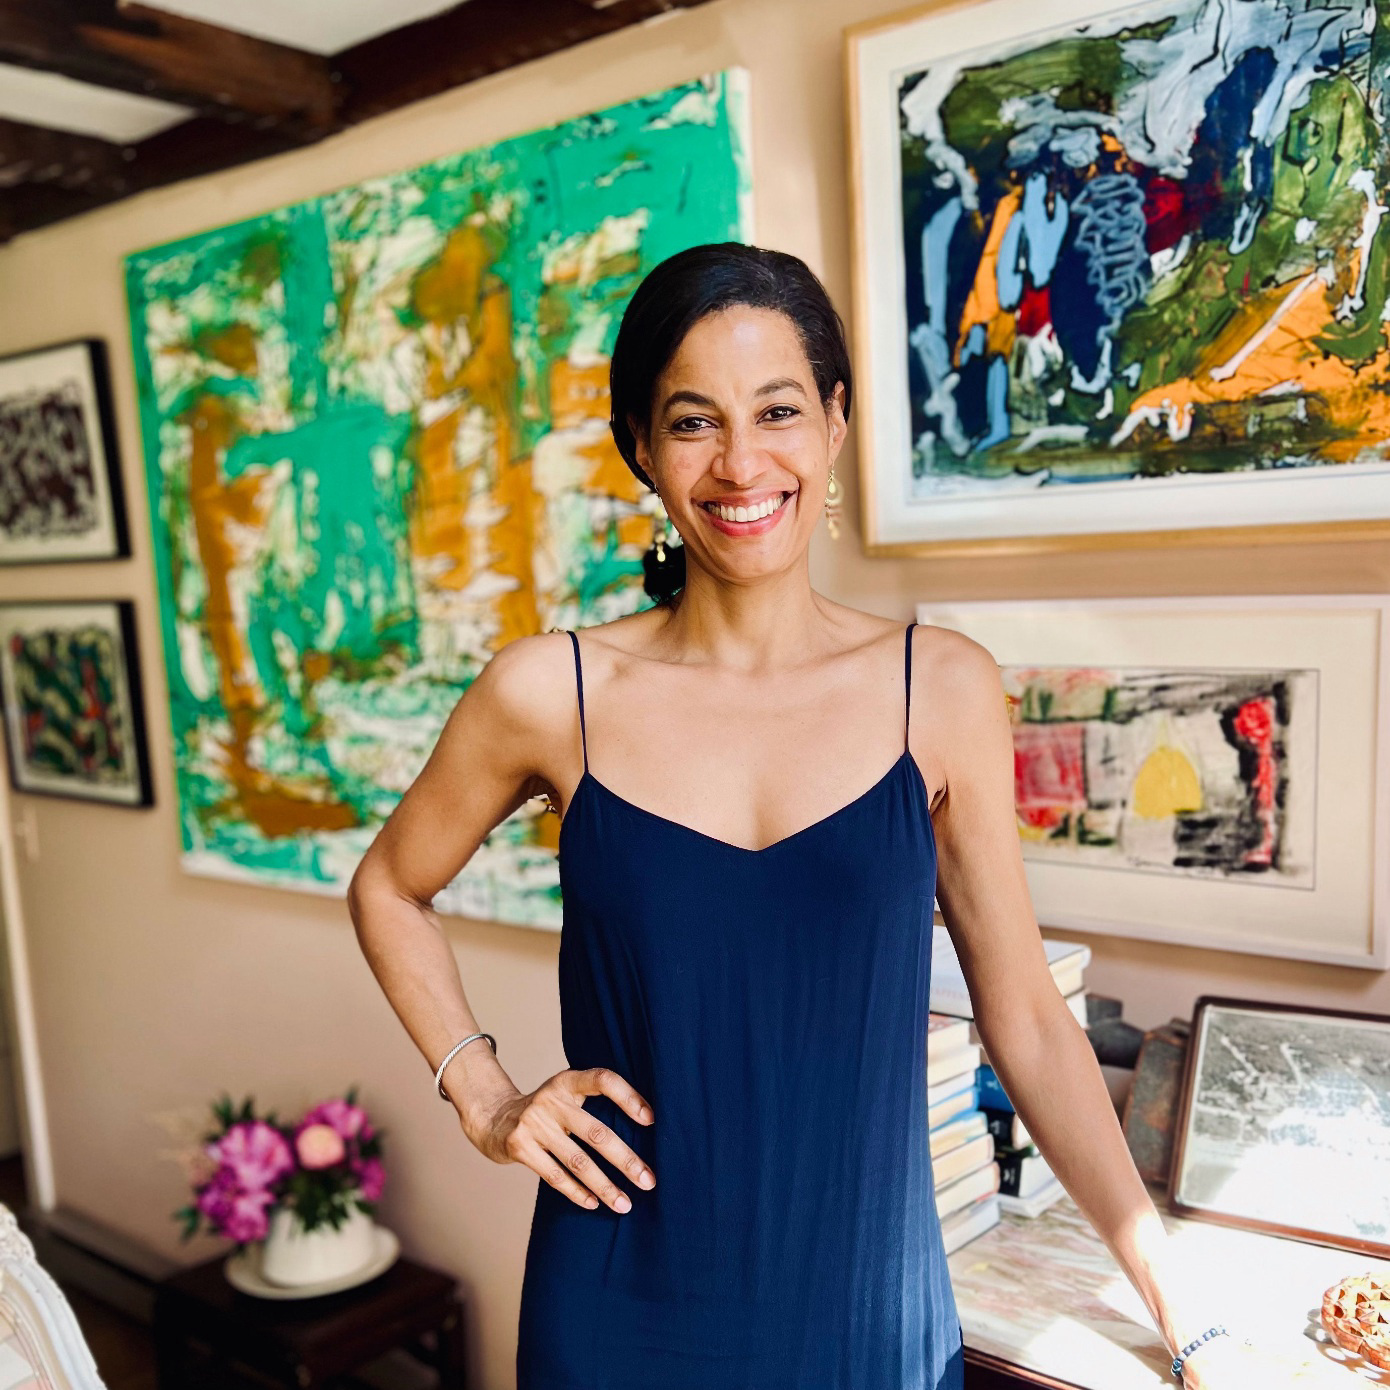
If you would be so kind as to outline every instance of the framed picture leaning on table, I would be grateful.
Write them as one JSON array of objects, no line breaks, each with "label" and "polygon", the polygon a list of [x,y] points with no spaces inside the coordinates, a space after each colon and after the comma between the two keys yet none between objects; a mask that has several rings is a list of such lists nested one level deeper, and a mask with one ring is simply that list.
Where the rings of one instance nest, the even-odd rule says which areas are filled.
[{"label": "framed picture leaning on table", "polygon": [[1203,995],[1196,1004],[1184,1086],[1176,1123],[1170,1206],[1176,1213],[1390,1258],[1390,1016]]}]

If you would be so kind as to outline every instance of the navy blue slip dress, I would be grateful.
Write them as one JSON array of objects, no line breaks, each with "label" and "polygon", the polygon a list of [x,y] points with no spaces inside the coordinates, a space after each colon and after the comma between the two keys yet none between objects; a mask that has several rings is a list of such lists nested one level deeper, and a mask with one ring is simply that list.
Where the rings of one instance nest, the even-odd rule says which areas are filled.
[{"label": "navy blue slip dress", "polygon": [[[823,819],[758,850],[737,846],[636,806],[610,790],[588,770],[579,641],[573,633],[584,770],[562,822],[559,847],[564,914],[558,962],[563,1046],[569,1068],[612,1067],[651,1103],[655,1123],[643,1126],[604,1094],[583,1102],[654,1169],[656,1186],[647,1191],[594,1155],[633,1202],[629,1212],[583,1208],[539,1178],[522,1287],[517,1365],[519,1390],[962,1390],[962,1337],[936,1210],[928,1138],[925,1065],[936,848],[924,780],[908,748],[872,787]],[[910,709],[911,624],[906,635],[904,722]]]}]

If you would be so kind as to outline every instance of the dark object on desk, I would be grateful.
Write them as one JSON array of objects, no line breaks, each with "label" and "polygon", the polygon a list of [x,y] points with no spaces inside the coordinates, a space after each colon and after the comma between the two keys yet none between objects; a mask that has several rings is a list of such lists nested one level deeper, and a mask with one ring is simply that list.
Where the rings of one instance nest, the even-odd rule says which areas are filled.
[{"label": "dark object on desk", "polygon": [[1088,993],[1085,1000],[1087,1017],[1087,1028],[1093,1027],[1098,1023],[1111,1019],[1118,1019],[1122,1016],[1123,1008],[1122,1001],[1112,997]]},{"label": "dark object on desk", "polygon": [[1134,1082],[1122,1118],[1122,1127],[1138,1172],[1147,1181],[1168,1185],[1172,1164],[1175,1120],[1180,1100],[1189,1037],[1169,1023],[1144,1034],[1135,1066]]},{"label": "dark object on desk", "polygon": [[1108,1018],[1093,1024],[1087,1034],[1100,1064],[1132,1069],[1136,1066],[1141,1046],[1145,1035],[1142,1030],[1120,1018]]},{"label": "dark object on desk", "polygon": [[386,1273],[356,1288],[300,1300],[268,1300],[237,1291],[228,1283],[223,1270],[225,1254],[170,1276],[157,1287],[154,1324],[160,1390],[204,1390],[215,1374],[249,1370],[291,1390],[314,1390],[398,1348],[408,1351],[438,1373],[440,1390],[465,1390],[463,1313],[454,1278],[401,1257]]}]

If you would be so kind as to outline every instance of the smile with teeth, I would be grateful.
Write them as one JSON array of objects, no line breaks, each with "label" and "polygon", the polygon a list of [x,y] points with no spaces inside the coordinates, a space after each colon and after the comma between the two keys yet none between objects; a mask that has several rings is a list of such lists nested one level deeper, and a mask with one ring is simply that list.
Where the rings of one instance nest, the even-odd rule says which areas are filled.
[{"label": "smile with teeth", "polygon": [[749,522],[759,520],[779,510],[791,494],[784,492],[768,498],[761,503],[751,506],[730,506],[715,501],[705,502],[701,504],[708,512],[727,522]]}]

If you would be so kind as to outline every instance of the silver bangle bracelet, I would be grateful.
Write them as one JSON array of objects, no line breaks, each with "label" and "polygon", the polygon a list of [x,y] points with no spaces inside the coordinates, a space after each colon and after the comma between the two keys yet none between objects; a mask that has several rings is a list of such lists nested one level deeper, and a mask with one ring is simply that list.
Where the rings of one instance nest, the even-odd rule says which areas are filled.
[{"label": "silver bangle bracelet", "polygon": [[455,1045],[444,1058],[435,1074],[436,1083],[441,1097],[446,1101],[451,1100],[442,1085],[442,1076],[445,1069],[458,1051],[468,1043],[480,1037],[487,1039],[495,1056],[496,1052],[496,1043],[492,1035],[484,1032],[476,1032],[464,1038]]}]

